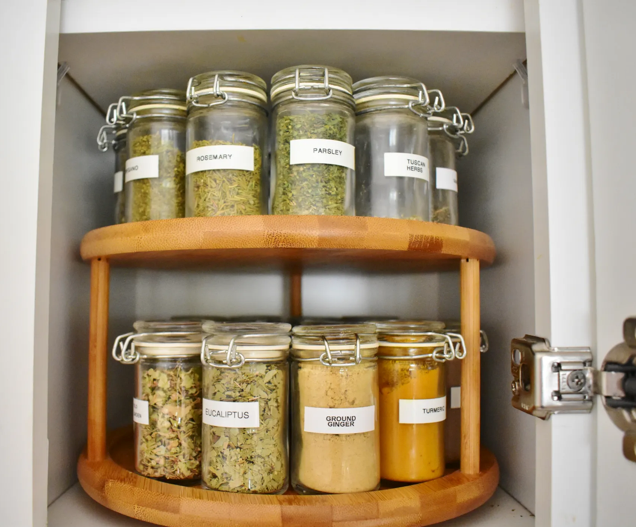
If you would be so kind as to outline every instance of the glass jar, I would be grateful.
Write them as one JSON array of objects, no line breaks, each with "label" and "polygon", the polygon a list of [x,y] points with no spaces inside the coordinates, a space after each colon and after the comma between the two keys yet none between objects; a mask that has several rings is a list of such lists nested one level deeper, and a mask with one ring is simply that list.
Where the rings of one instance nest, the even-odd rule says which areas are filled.
[{"label": "glass jar", "polygon": [[201,356],[203,364],[203,451],[202,480],[208,488],[227,492],[277,494],[284,493],[288,486],[288,455],[287,424],[288,376],[289,324],[261,323],[223,323],[207,322],[202,326],[207,335],[203,342]]},{"label": "glass jar", "polygon": [[266,178],[265,174],[266,138],[268,121],[266,84],[261,78],[248,73],[232,71],[214,71],[197,75],[190,79],[187,90],[188,104],[186,171],[186,217],[199,217],[235,215],[257,215],[266,212],[265,198]]},{"label": "glass jar", "polygon": [[340,69],[323,66],[308,65],[291,67],[278,72],[272,77],[271,98],[273,109],[273,144],[271,173],[273,193],[271,207],[272,214],[313,215],[351,215],[355,212],[353,199],[355,159],[354,136],[355,119],[351,77]]},{"label": "glass jar", "polygon": [[139,321],[134,324],[135,332],[122,335],[116,339],[113,349],[113,358],[124,364],[136,364],[133,410],[135,457],[135,468],[138,473],[146,477],[170,480],[191,480],[200,478],[201,468],[201,417],[202,413],[200,352],[202,336],[200,321],[183,322]]},{"label": "glass jar", "polygon": [[128,158],[125,166],[126,218],[128,222],[176,218],[183,217],[185,212],[185,140],[186,114],[185,93],[179,90],[162,89],[149,90],[133,96],[121,98],[117,110],[119,117],[128,123]]},{"label": "glass jar", "polygon": [[446,392],[444,362],[455,358],[454,345],[450,337],[442,333],[445,324],[438,322],[395,322],[378,323],[379,345],[378,357],[380,393],[381,467],[382,479],[400,482],[422,482],[443,476],[445,468],[444,445],[444,421],[446,417]]},{"label": "glass jar", "polygon": [[[384,76],[366,79],[355,83],[353,87],[356,104],[356,128],[355,133],[356,155],[356,215],[430,221],[429,196],[429,152],[428,119],[434,111],[440,111],[444,109],[443,97],[437,89],[429,92],[423,82],[407,77]],[[435,101],[431,102],[429,94],[435,92]]]},{"label": "glass jar", "polygon": [[473,121],[469,114],[461,114],[457,108],[449,107],[443,115],[431,117],[429,124],[430,144],[432,164],[432,171],[431,216],[433,222],[459,225],[458,206],[458,189],[456,165],[456,157],[468,154],[468,144],[465,134],[474,131]]},{"label": "glass jar", "polygon": [[293,329],[292,341],[291,388],[292,412],[292,486],[300,494],[342,493],[370,491],[378,489],[380,481],[380,460],[378,415],[377,337],[374,325],[353,325],[315,326],[298,326]]},{"label": "glass jar", "polygon": [[128,154],[127,145],[127,129],[124,127],[115,131],[115,136],[113,140],[113,149],[115,153],[115,163],[114,192],[116,197],[115,210],[115,223],[121,224],[126,222],[125,205],[124,170]]}]

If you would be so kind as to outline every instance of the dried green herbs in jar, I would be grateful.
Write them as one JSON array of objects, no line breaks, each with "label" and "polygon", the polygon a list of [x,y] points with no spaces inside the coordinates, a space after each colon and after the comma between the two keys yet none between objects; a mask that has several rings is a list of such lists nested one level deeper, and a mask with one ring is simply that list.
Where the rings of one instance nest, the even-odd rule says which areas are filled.
[{"label": "dried green herbs in jar", "polygon": [[116,339],[112,357],[124,364],[135,364],[135,393],[133,401],[135,464],[137,472],[146,477],[170,480],[186,480],[199,479],[201,470],[202,374],[200,355],[202,337],[200,321],[138,321],[134,323],[135,332],[122,335]]},{"label": "dried green herbs in jar", "polygon": [[162,89],[143,92],[137,95],[121,98],[117,108],[118,117],[128,125],[128,157],[125,170],[126,218],[128,222],[167,219],[183,217],[185,213],[185,154],[186,114],[185,93],[181,91]]},{"label": "dried green herbs in jar", "polygon": [[203,446],[202,479],[207,487],[214,490],[242,493],[284,493],[288,483],[287,421],[287,394],[288,372],[287,357],[290,339],[288,333],[291,328],[290,324],[274,323],[221,323],[207,322],[203,324],[204,332],[211,333],[204,340],[203,368]]},{"label": "dried green herbs in jar", "polygon": [[175,480],[196,479],[200,477],[201,455],[201,366],[197,357],[185,361],[181,359],[167,359],[159,361],[144,361],[141,367],[140,392],[139,401],[148,401],[148,425],[137,424],[136,470],[141,474],[148,477]]},{"label": "dried green herbs in jar", "polygon": [[353,140],[355,121],[351,77],[342,70],[320,66],[298,66],[279,71],[272,79],[271,97],[274,108],[273,116],[275,137],[272,159],[273,194],[271,208],[273,214],[328,215],[354,214],[353,194],[355,159]]},{"label": "dried green herbs in jar", "polygon": [[186,141],[186,216],[203,217],[215,216],[256,215],[265,213],[267,184],[262,157],[267,145],[268,113],[268,100],[265,81],[257,76],[246,72],[223,70],[198,74],[189,80],[187,94],[188,111]]},{"label": "dried green herbs in jar", "polygon": [[[254,170],[219,169],[199,171],[187,175],[187,216],[202,217],[236,215],[257,215],[262,213],[261,199],[262,195],[261,182],[262,159],[261,148],[257,145],[253,145],[254,155]],[[192,148],[198,148],[207,146],[228,145],[246,146],[239,143],[233,143],[225,141],[208,141],[203,140],[193,142]]]}]

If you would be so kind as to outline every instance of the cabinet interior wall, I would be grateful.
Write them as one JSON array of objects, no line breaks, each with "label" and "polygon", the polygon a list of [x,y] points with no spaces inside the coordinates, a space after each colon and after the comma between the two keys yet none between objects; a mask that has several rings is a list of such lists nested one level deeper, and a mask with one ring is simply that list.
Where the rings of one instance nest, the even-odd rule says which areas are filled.
[{"label": "cabinet interior wall", "polygon": [[[323,32],[273,31],[191,33],[184,42],[177,33],[62,35],[59,60],[69,62],[72,76],[103,109],[119,95],[154,85],[181,87],[189,75],[210,69],[231,67],[255,72],[267,79],[280,67],[304,62],[331,63],[353,73],[355,79],[394,71],[428,79],[429,87],[441,88],[449,101],[471,111],[511,72],[513,60],[526,57],[522,34],[449,33],[358,31]],[[490,337],[491,349],[482,362],[482,435],[484,444],[496,454],[501,466],[503,487],[531,510],[534,505],[534,422],[510,408],[509,339],[534,330],[532,199],[528,110],[522,106],[520,81],[514,77],[475,116],[477,130],[470,140],[471,154],[459,162],[461,224],[491,234],[499,251],[496,264],[482,273],[482,325]],[[94,138],[104,118],[66,78],[62,83],[56,121],[52,238],[49,356],[49,502],[53,501],[76,481],[75,464],[86,439],[86,398],[90,268],[79,260],[78,247],[85,232],[111,223],[113,154],[98,152]],[[241,270],[229,272],[132,270],[115,268],[111,270],[110,337],[128,331],[133,320],[178,315],[288,315],[289,279],[282,270]],[[314,269],[303,274],[303,310],[305,316],[390,315],[412,318],[459,318],[459,273],[423,274],[410,273],[378,274],[366,271]],[[109,362],[109,427],[129,423],[134,368]],[[177,62],[187,55],[185,65]]]}]

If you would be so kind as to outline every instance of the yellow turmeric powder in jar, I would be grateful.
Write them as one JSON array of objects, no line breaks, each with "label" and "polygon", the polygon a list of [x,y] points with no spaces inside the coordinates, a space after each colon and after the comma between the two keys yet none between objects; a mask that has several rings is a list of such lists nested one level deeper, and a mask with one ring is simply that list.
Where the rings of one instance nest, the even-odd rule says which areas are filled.
[{"label": "yellow turmeric powder in jar", "polygon": [[[434,333],[443,329],[443,323],[433,322],[387,322],[378,324],[379,337],[378,364],[380,390],[379,399],[380,421],[381,477],[387,480],[402,482],[420,482],[443,476],[445,468],[444,451],[444,423],[446,412],[446,392],[443,356],[445,343],[448,350],[448,340],[444,335]],[[437,349],[436,358],[432,354]]]}]

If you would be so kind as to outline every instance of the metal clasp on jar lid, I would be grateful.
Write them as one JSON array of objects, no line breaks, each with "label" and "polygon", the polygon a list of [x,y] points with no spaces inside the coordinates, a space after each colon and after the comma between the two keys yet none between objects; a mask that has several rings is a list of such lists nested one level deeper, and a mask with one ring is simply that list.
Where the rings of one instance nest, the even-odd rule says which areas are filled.
[{"label": "metal clasp on jar lid", "polygon": [[[117,104],[116,113],[118,119],[129,125],[138,118],[137,111],[141,110],[158,109],[171,109],[186,112],[187,108],[182,104],[176,104],[181,101],[173,96],[165,94],[148,94],[150,95],[128,96],[121,96]],[[133,112],[129,113],[128,107],[129,103],[134,101],[148,101],[149,104],[135,107]],[[152,102],[155,101],[164,101],[167,99],[175,99],[175,104],[172,104],[164,102]],[[163,116],[163,114],[149,114],[142,117],[151,117],[155,115]]]},{"label": "metal clasp on jar lid", "polygon": [[[136,348],[135,340],[144,338],[167,337],[186,337],[199,334],[201,332],[151,332],[141,333],[131,332],[118,336],[115,340],[112,351],[112,357],[117,361],[124,364],[134,364],[138,362],[141,356],[139,352]],[[166,344],[173,344],[177,346],[184,343],[156,343],[157,345]],[[174,354],[167,353],[163,356],[174,356]]]},{"label": "metal clasp on jar lid", "polygon": [[[466,354],[466,349],[464,339],[460,334],[452,333],[423,332],[421,333],[391,333],[387,332],[382,335],[395,336],[432,336],[441,339],[444,343],[441,348],[439,342],[394,342],[379,340],[380,347],[397,347],[420,348],[435,348],[432,352],[418,355],[390,356],[379,355],[378,358],[382,359],[399,360],[428,359],[432,359],[438,362],[444,362],[456,359],[462,360]],[[458,340],[457,346],[453,343],[452,337]]]},{"label": "metal clasp on jar lid", "polygon": [[[254,334],[240,334],[232,337],[226,349],[210,349],[209,339],[214,337],[214,335],[207,335],[203,338],[200,357],[203,364],[222,369],[237,369],[243,366],[247,362],[270,362],[280,360],[270,357],[266,357],[258,358],[254,357],[246,358],[244,354],[238,351],[238,340],[241,339],[277,337],[283,336],[270,333]],[[275,345],[271,346],[267,345],[256,345],[260,349],[282,351],[287,350],[288,346]],[[225,357],[223,361],[214,360],[214,355],[225,352]]]},{"label": "metal clasp on jar lid", "polygon": [[114,124],[106,124],[101,126],[98,132],[96,140],[97,141],[98,149],[103,152],[105,152],[108,150],[108,146],[110,142],[109,135],[113,134],[114,137],[115,128],[116,128]]},{"label": "metal clasp on jar lid", "polygon": [[[312,362],[319,361],[323,366],[336,367],[346,367],[359,365],[363,361],[377,361],[376,355],[368,357],[363,356],[361,351],[362,347],[359,334],[351,334],[351,338],[355,338],[354,350],[351,351],[346,349],[332,350],[328,340],[325,336],[316,336],[315,339],[323,344],[325,351],[318,357],[303,358],[299,357],[293,357],[293,360],[300,362]],[[313,337],[303,336],[302,339],[311,339]],[[373,348],[378,346],[374,343]]]},{"label": "metal clasp on jar lid", "polygon": [[212,95],[219,100],[210,103],[204,104],[199,103],[199,94],[195,92],[195,86],[198,85],[194,77],[189,79],[186,91],[187,102],[197,107],[208,108],[225,103],[228,99],[228,94],[220,89],[219,75],[216,73],[214,80],[213,89],[210,91],[206,91],[206,94]]},{"label": "metal clasp on jar lid", "polygon": [[[229,100],[237,100],[257,106],[267,111],[267,95],[263,92],[264,88],[261,87],[255,82],[246,78],[241,78],[237,77],[241,72],[221,72],[215,74],[212,88],[204,88],[197,91],[196,87],[201,85],[202,81],[198,78],[207,74],[200,74],[189,79],[186,91],[186,101],[193,106],[201,108],[209,108],[223,104]],[[209,95],[217,99],[212,102],[204,104],[200,103],[198,99],[202,96]],[[246,86],[227,85],[222,86],[221,80],[231,81],[235,84],[239,83]],[[250,99],[256,99],[261,102],[257,102]],[[230,95],[236,95],[231,98]]]},{"label": "metal clasp on jar lid", "polygon": [[329,84],[329,71],[326,66],[323,70],[324,79],[323,80],[323,87],[325,91],[325,96],[300,96],[300,90],[309,90],[322,88],[320,84],[314,84],[302,85],[300,78],[302,68],[297,68],[295,74],[295,87],[293,88],[291,93],[293,98],[299,100],[309,100],[314,101],[330,99],[333,95],[333,91]]}]

